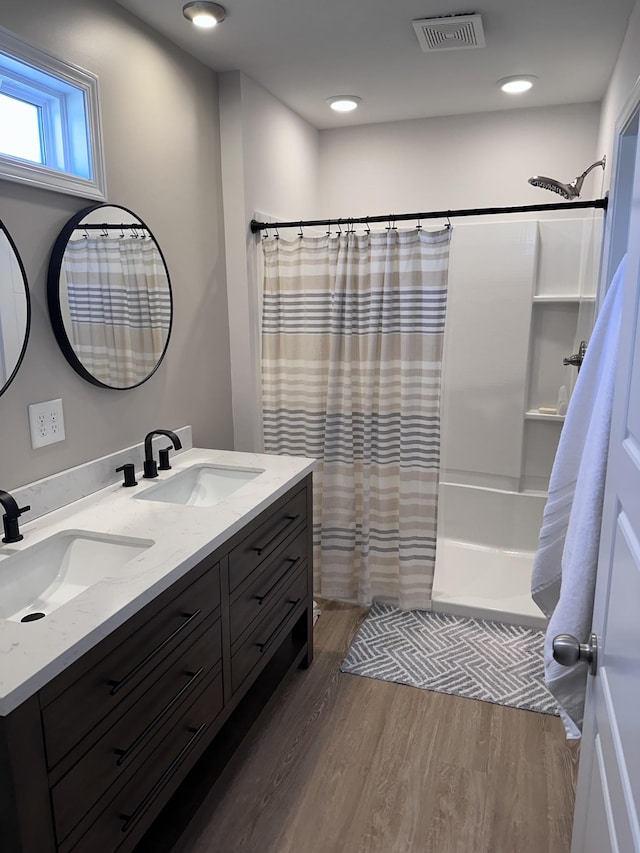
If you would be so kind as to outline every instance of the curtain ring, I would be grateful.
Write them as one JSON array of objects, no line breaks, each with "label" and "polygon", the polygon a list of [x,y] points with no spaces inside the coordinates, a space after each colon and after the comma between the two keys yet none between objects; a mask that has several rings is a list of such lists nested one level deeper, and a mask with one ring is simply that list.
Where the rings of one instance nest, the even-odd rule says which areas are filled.
[{"label": "curtain ring", "polygon": [[448,212],[447,215],[447,220],[446,227],[450,229],[452,227],[450,217]]},{"label": "curtain ring", "polygon": [[276,223],[274,226],[275,235],[275,239],[278,240],[280,239],[279,231]]},{"label": "curtain ring", "polygon": [[124,227],[121,225],[119,238],[122,239],[124,238]]},{"label": "curtain ring", "polygon": [[340,236],[342,235],[341,222],[342,221],[338,220],[337,225],[338,230],[336,232],[337,235]]},{"label": "curtain ring", "polygon": [[328,220],[328,229],[326,233],[326,236],[331,236],[331,220]]},{"label": "curtain ring", "polygon": [[370,227],[369,220],[367,217],[365,220],[365,233],[368,235],[370,235],[371,231]]},{"label": "curtain ring", "polygon": [[298,236],[302,238],[304,237],[303,229],[302,225],[302,221],[300,221],[299,224],[299,229]]},{"label": "curtain ring", "polygon": [[416,231],[421,231],[422,229],[421,220],[419,216],[417,219]]},{"label": "curtain ring", "polygon": [[89,239],[89,235],[86,226],[83,230],[83,235],[84,239]]},{"label": "curtain ring", "polygon": [[103,238],[107,238],[108,236],[108,231],[106,225],[107,224],[103,224],[102,229],[102,236]]}]

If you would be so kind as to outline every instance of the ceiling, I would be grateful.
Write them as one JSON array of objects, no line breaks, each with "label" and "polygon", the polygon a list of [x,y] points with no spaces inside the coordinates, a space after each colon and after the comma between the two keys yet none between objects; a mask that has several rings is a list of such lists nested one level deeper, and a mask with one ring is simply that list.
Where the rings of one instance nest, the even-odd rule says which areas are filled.
[{"label": "ceiling", "polygon": [[[182,0],[117,0],[123,6],[216,71],[241,70],[318,129],[351,125],[516,108],[599,101],[605,92],[635,0],[479,0],[475,5],[464,0],[220,0],[227,10],[227,19],[213,30],[197,30],[182,16]],[[423,53],[411,23],[414,19],[467,12],[481,13],[487,47]],[[497,79],[520,73],[537,76],[537,84],[529,93],[508,97],[495,86]],[[326,98],[339,94],[355,94],[364,99],[359,109],[349,114],[336,114],[327,107]]]}]

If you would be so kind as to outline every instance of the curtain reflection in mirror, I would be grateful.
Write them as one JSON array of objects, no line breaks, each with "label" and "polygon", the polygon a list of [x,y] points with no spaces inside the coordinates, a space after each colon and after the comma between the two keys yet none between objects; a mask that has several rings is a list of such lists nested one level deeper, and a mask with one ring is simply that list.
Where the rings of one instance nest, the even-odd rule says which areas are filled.
[{"label": "curtain reflection in mirror", "polygon": [[8,377],[8,373],[6,367],[5,351],[3,335],[3,324],[2,309],[0,305],[0,387],[6,383]]},{"label": "curtain reflection in mirror", "polygon": [[88,371],[100,381],[113,387],[133,386],[143,381],[155,368],[164,350],[171,323],[171,297],[164,264],[154,240],[147,236],[86,234],[70,240],[65,252],[60,275],[67,281],[60,289],[61,294],[67,293],[67,306],[61,306],[69,338],[76,355]]},{"label": "curtain reflection in mirror", "polygon": [[27,322],[27,301],[24,278],[14,251],[5,234],[0,231],[0,391],[15,369],[23,349]]}]

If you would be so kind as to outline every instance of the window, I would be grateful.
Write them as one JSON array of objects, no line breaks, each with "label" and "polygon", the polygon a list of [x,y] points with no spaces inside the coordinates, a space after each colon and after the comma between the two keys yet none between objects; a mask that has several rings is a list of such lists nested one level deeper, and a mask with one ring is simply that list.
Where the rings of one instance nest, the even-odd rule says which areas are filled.
[{"label": "window", "polygon": [[14,35],[0,28],[0,178],[18,181],[88,198],[104,200],[105,194],[97,82],[96,76],[30,46]]}]

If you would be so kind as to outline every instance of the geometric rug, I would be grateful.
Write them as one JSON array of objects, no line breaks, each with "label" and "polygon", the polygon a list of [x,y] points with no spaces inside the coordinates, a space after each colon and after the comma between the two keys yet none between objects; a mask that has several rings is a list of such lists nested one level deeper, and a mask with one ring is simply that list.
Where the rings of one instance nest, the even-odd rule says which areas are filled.
[{"label": "geometric rug", "polygon": [[540,630],[497,622],[426,611],[403,611],[388,605],[374,604],[359,631],[340,669],[344,672],[523,709],[558,715],[558,705],[544,684],[544,634]]}]

